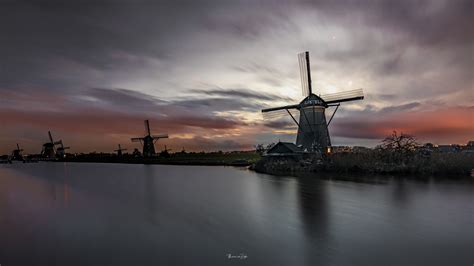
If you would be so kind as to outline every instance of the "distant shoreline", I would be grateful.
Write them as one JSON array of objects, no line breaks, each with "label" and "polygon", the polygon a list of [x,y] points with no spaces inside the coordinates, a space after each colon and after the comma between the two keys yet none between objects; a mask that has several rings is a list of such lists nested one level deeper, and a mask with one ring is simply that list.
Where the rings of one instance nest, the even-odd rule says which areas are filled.
[{"label": "distant shoreline", "polygon": [[253,164],[249,161],[220,161],[222,160],[209,161],[211,160],[203,161],[196,160],[192,161],[184,161],[161,159],[156,159],[154,158],[150,159],[138,158],[140,159],[120,160],[114,160],[106,159],[102,160],[78,159],[66,159],[54,161],[55,162],[64,162],[87,163],[107,163],[130,164],[145,164],[168,165],[191,165],[214,166],[243,166],[247,167]]},{"label": "distant shoreline", "polygon": [[[282,156],[278,157],[266,156],[261,157],[258,153],[238,153],[184,154],[177,155],[173,154],[169,157],[156,157],[148,158],[127,156],[123,157],[115,156],[86,156],[51,160],[51,162],[98,163],[136,164],[176,165],[203,166],[223,166],[246,167],[255,172],[279,176],[293,176],[297,177],[310,176],[318,177],[332,175],[348,175],[350,179],[362,177],[381,176],[394,176],[399,177],[408,176],[412,178],[441,177],[450,179],[468,177],[474,177],[474,156],[458,154],[435,154],[429,158],[415,157],[405,162],[384,161],[374,154],[368,153],[359,154],[355,153],[343,154],[334,154],[325,158],[315,157],[297,158],[293,156]],[[43,161],[41,160],[32,160],[25,163]]]}]

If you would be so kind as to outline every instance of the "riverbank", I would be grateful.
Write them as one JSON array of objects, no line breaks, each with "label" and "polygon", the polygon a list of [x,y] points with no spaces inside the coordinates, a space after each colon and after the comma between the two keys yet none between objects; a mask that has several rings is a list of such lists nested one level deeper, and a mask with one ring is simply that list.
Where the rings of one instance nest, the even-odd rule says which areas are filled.
[{"label": "riverbank", "polygon": [[382,154],[374,152],[368,152],[366,153],[349,153],[333,154],[324,158],[316,156],[308,156],[302,159],[291,156],[281,156],[275,157],[269,156],[263,157],[250,167],[257,172],[275,175],[288,175],[299,176],[317,173],[334,173],[364,175],[385,175],[425,177],[429,176],[454,178],[459,177],[468,177],[472,175],[472,170],[474,167],[474,154],[455,153],[449,154],[433,154],[429,156],[425,156],[417,155],[401,160]]},{"label": "riverbank", "polygon": [[113,163],[136,164],[153,164],[176,165],[193,165],[216,166],[249,166],[255,163],[261,158],[259,154],[249,152],[221,153],[217,152],[215,153],[197,153],[175,154],[170,154],[168,157],[160,156],[148,158],[128,156],[105,155],[101,154],[85,155],[65,158],[57,161],[66,162],[102,163]]}]

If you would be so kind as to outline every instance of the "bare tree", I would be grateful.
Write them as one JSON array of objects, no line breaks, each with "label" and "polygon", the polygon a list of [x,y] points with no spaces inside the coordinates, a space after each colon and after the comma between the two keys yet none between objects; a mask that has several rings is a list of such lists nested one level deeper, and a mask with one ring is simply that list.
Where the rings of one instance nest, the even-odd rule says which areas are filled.
[{"label": "bare tree", "polygon": [[256,146],[255,144],[255,149],[256,153],[261,155],[265,152],[265,148],[263,144],[257,144]]},{"label": "bare tree", "polygon": [[414,151],[419,144],[416,140],[414,136],[402,133],[398,134],[397,135],[397,131],[393,131],[391,135],[387,136],[383,141],[382,139],[381,148],[386,149],[397,151],[410,152]]},{"label": "bare tree", "polygon": [[391,135],[387,136],[377,148],[382,151],[382,155],[384,158],[393,162],[405,162],[411,159],[415,153],[416,148],[419,144],[414,136],[402,133],[399,134],[394,130]]},{"label": "bare tree", "polygon": [[255,149],[256,153],[260,154],[261,155],[266,151],[273,147],[275,144],[276,143],[271,143],[266,145],[262,144],[259,144],[255,145]]}]

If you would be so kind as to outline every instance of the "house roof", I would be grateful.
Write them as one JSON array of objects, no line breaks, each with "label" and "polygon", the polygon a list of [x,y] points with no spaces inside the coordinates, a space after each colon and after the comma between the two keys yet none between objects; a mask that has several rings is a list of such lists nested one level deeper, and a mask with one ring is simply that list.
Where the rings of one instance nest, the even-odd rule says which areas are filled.
[{"label": "house roof", "polygon": [[303,151],[294,144],[295,143],[285,142],[278,142],[267,151],[267,154],[275,154],[294,153],[300,152]]}]

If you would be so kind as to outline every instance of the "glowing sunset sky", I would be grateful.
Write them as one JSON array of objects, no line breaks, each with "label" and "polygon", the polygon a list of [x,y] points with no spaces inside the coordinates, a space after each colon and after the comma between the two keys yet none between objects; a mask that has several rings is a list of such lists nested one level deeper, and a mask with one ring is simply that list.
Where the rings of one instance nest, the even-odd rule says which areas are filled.
[{"label": "glowing sunset sky", "polygon": [[72,147],[71,152],[103,151],[111,152],[119,142],[130,151],[140,144],[130,142],[130,137],[144,135],[143,120],[150,119],[154,133],[168,132],[171,139],[157,141],[157,149],[162,150],[165,144],[174,150],[225,150],[248,149],[257,143],[294,140],[295,127],[290,118],[269,122],[262,120],[260,109],[299,102],[302,98],[297,53],[308,50],[311,55],[313,87],[318,95],[364,87],[366,100],[343,104],[329,127],[333,145],[374,145],[393,129],[413,134],[422,142],[444,143],[464,143],[474,138],[474,84],[473,80],[474,32],[474,1],[316,1],[312,3],[305,1],[288,3],[280,1],[146,1],[6,1],[0,2],[0,154],[9,153],[19,142],[27,153],[39,153],[49,131]]}]

